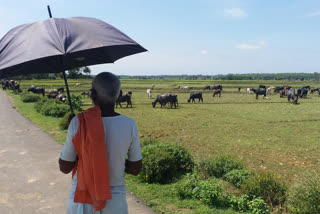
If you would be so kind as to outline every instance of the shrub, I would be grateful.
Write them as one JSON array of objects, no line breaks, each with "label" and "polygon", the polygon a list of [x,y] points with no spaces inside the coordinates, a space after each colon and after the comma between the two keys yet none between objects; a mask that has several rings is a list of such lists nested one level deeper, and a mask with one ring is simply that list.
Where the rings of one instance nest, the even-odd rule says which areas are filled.
[{"label": "shrub", "polygon": [[315,175],[317,176],[310,176],[301,180],[291,187],[291,188],[288,193],[288,198],[287,205],[290,211],[295,214],[309,214],[320,213],[320,175]]},{"label": "shrub", "polygon": [[209,178],[211,179],[204,180],[200,180],[197,187],[193,190],[193,192],[196,198],[200,199],[200,201],[211,206],[220,207],[227,207],[229,203],[229,196],[223,186],[214,178]]},{"label": "shrub", "polygon": [[168,152],[156,147],[152,145],[150,145],[143,148],[142,147],[143,162],[142,169],[139,175],[140,178],[149,183],[167,183],[171,182],[173,178],[177,176],[177,169],[174,156]]},{"label": "shrub", "polygon": [[[66,113],[61,119],[59,123],[59,128],[62,130],[67,130],[68,128],[69,123],[68,125],[68,123],[69,117],[71,113],[70,111]],[[75,116],[79,113],[78,111],[74,110]]]},{"label": "shrub", "polygon": [[241,191],[246,194],[247,194],[252,198],[257,197],[261,197],[268,205],[272,206],[282,204],[285,202],[287,186],[280,180],[280,178],[275,175],[271,173],[265,172],[261,172],[252,176],[244,182],[241,186]]},{"label": "shrub", "polygon": [[251,172],[247,170],[244,170],[236,169],[229,172],[225,175],[225,179],[236,187],[238,187],[239,188],[241,184],[251,176]]},{"label": "shrub", "polygon": [[263,199],[259,198],[254,198],[251,200],[250,200],[249,196],[245,194],[239,197],[233,196],[231,196],[230,201],[230,205],[233,209],[242,213],[244,212],[248,212],[254,214],[269,214],[270,212],[267,208],[267,206]]},{"label": "shrub", "polygon": [[26,103],[35,102],[39,101],[41,99],[40,95],[35,94],[27,92],[24,92],[20,94],[20,97],[22,101]]},{"label": "shrub", "polygon": [[[83,110],[81,107],[83,100],[81,95],[75,96],[77,95],[72,94],[70,98],[71,100],[71,104],[74,110],[80,111],[84,111]],[[66,104],[69,105],[69,99],[66,99]]]},{"label": "shrub", "polygon": [[62,117],[69,111],[70,107],[64,104],[59,103],[55,100],[50,100],[46,102],[45,102],[42,107],[40,111],[40,113],[46,116],[61,117]]},{"label": "shrub", "polygon": [[147,146],[148,145],[157,144],[161,143],[156,139],[151,137],[149,138],[144,138],[140,143],[141,147]]},{"label": "shrub", "polygon": [[178,195],[181,199],[192,198],[194,197],[194,191],[196,187],[197,187],[200,180],[196,174],[187,173],[187,174],[182,182],[178,182],[175,186],[176,191]]},{"label": "shrub", "polygon": [[35,108],[37,112],[40,112],[43,105],[45,103],[50,100],[48,99],[50,98],[44,97],[41,98],[41,99],[34,104],[34,108]]},{"label": "shrub", "polygon": [[217,178],[223,177],[225,174],[235,169],[241,170],[245,168],[244,167],[243,163],[239,160],[234,158],[234,157],[227,155],[223,155],[217,157],[213,159],[208,159],[199,161],[197,168],[198,172],[205,178],[211,177],[213,176]]}]

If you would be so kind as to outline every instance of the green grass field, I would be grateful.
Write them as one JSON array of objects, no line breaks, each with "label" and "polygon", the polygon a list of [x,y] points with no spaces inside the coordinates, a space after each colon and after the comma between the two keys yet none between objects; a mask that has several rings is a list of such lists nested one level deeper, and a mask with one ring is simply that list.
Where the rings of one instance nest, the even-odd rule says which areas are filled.
[{"label": "green grass field", "polygon": [[[191,152],[196,160],[203,158],[212,157],[222,154],[230,154],[240,158],[253,170],[266,170],[276,173],[289,183],[293,183],[298,178],[310,171],[320,172],[320,160],[319,156],[320,144],[320,96],[316,94],[310,95],[305,99],[299,99],[299,105],[293,105],[287,102],[287,98],[280,98],[278,94],[268,95],[268,99],[255,99],[255,95],[246,93],[245,88],[257,88],[260,83],[269,86],[279,86],[287,84],[296,88],[306,84],[312,87],[320,87],[320,83],[313,82],[253,81],[218,81],[152,80],[133,80],[121,80],[124,93],[130,90],[133,94],[133,108],[118,108],[117,112],[135,119],[139,129],[140,138],[155,138],[165,142],[175,142],[185,145]],[[43,119],[33,108],[33,104],[22,103],[18,98],[14,97],[17,109],[24,115],[56,138],[62,144],[67,133],[58,129],[58,119],[54,118]],[[204,92],[204,103],[187,104],[189,94],[177,89],[177,85],[193,87],[191,91],[201,91],[205,85],[212,85],[219,83],[224,85],[222,97],[212,97],[212,91]],[[153,109],[151,103],[154,99],[148,99],[146,91],[154,83],[156,88],[152,91],[153,98],[162,93],[174,93],[178,95],[179,105],[177,109],[162,108],[158,105]],[[62,80],[21,81],[23,91],[31,85],[44,86],[47,91],[64,85]],[[71,93],[78,95],[90,88],[91,80],[69,80]],[[134,187],[128,189],[134,192],[150,203],[155,200],[148,192],[143,190],[141,184],[133,185],[134,179],[130,178],[128,183]],[[163,207],[163,204],[171,202],[159,198],[157,211],[176,213],[184,209],[173,206],[173,208]],[[84,108],[89,108],[91,104],[89,98],[84,99]],[[74,87],[77,82],[81,83],[81,87]],[[242,86],[242,91],[238,93],[237,88]],[[230,211],[224,211],[221,213],[234,213]]]}]

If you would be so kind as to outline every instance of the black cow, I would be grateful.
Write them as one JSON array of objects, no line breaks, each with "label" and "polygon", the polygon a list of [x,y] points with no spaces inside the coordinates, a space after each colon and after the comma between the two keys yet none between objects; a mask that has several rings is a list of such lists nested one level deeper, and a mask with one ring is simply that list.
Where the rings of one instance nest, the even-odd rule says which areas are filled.
[{"label": "black cow", "polygon": [[287,92],[288,101],[289,103],[292,98],[292,104],[297,104],[298,100],[298,96],[295,94],[295,90],[292,88],[290,88]]},{"label": "black cow", "polygon": [[261,88],[266,89],[266,86],[264,85],[259,85],[259,90]]},{"label": "black cow", "polygon": [[281,86],[279,86],[274,89],[274,93],[276,93],[280,92],[280,91],[285,89],[285,87]]},{"label": "black cow", "polygon": [[263,99],[267,98],[266,97],[266,89],[258,88],[260,89],[255,89],[251,88],[250,90],[254,92],[256,94],[256,98],[257,100],[259,95],[263,95]]},{"label": "black cow", "polygon": [[30,88],[26,91],[31,92],[37,94],[42,94],[44,97],[45,91],[45,89],[44,88],[36,87],[32,87]]},{"label": "black cow", "polygon": [[306,88],[299,88],[297,93],[300,98],[306,98],[308,93],[308,89]]},{"label": "black cow", "polygon": [[59,87],[61,88],[57,88],[57,92],[64,92],[64,87]]},{"label": "black cow", "polygon": [[127,104],[126,108],[128,108],[129,104],[132,109],[132,104],[131,99],[132,93],[130,90],[127,94],[123,95],[117,99],[116,104],[116,109],[118,105],[119,104],[122,109],[121,101],[122,102],[127,102]]},{"label": "black cow", "polygon": [[212,89],[211,88],[210,85],[208,85],[204,87],[203,90],[203,91],[208,90]]},{"label": "black cow", "polygon": [[177,107],[178,102],[177,95],[173,94],[161,94],[156,97],[156,98],[152,103],[153,109],[159,101],[159,104],[160,102],[161,108],[167,104],[168,103],[169,103],[171,108],[172,108],[174,104],[175,108]]},{"label": "black cow", "polygon": [[50,99],[54,99],[57,98],[57,97],[59,93],[55,90],[50,90],[46,96]]},{"label": "black cow", "polygon": [[222,90],[222,85],[220,84],[216,84],[218,85],[215,85],[210,89],[214,90],[218,90],[218,89]]},{"label": "black cow", "polygon": [[202,103],[203,101],[202,92],[192,92],[191,91],[190,96],[188,100],[188,102],[189,104],[192,99],[192,103],[195,102],[195,99],[199,99],[199,103],[201,99]]},{"label": "black cow", "polygon": [[302,90],[304,88],[310,90],[311,90],[310,86],[308,85],[304,86],[303,85]]},{"label": "black cow", "polygon": [[313,88],[315,89],[311,89],[310,93],[312,94],[317,91],[319,94],[320,96],[320,88]]}]

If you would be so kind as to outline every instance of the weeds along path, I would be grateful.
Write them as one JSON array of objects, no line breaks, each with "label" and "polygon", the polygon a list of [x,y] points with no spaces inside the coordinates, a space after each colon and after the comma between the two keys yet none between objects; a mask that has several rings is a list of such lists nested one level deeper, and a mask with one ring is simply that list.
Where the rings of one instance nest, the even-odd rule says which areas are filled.
[{"label": "weeds along path", "polygon": [[[35,125],[18,113],[12,106],[6,94],[0,89],[0,185],[0,213],[14,214],[18,214],[22,213],[27,214],[43,213],[47,214],[52,213],[65,213],[69,189],[71,184],[71,175],[65,175],[60,172],[58,166],[58,159],[62,145],[57,143],[54,139]],[[129,213],[140,213],[142,214],[153,213],[150,208],[144,206],[141,202],[137,203],[138,199],[131,195],[127,195],[129,208]]]}]

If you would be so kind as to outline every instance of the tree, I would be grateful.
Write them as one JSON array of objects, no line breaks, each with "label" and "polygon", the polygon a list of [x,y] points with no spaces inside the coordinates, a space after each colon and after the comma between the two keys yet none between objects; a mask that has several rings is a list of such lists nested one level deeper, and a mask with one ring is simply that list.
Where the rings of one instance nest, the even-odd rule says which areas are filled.
[{"label": "tree", "polygon": [[82,71],[84,74],[90,75],[91,73],[91,71],[89,67],[84,67]]}]

